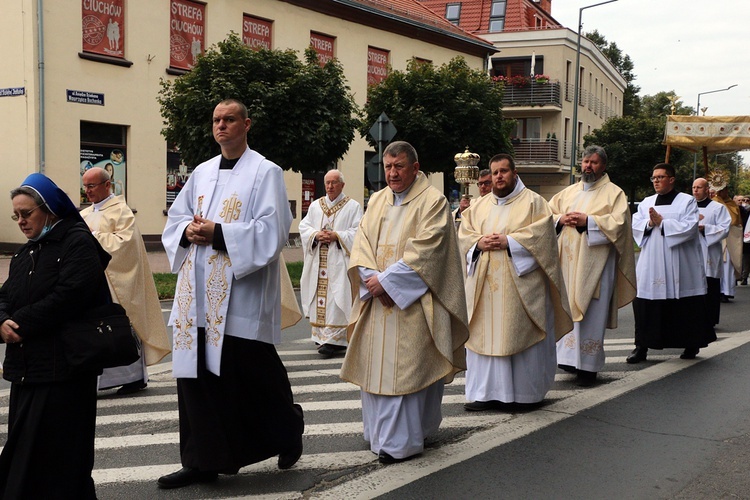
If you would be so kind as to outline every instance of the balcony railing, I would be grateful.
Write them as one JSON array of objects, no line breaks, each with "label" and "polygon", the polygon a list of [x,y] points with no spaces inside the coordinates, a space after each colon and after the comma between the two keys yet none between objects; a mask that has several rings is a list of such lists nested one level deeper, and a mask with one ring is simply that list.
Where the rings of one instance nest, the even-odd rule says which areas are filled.
[{"label": "balcony railing", "polygon": [[536,106],[553,105],[561,107],[561,97],[560,84],[556,82],[539,83],[533,81],[525,85],[518,86],[507,84],[504,87],[503,106],[507,107],[518,106]]},{"label": "balcony railing", "polygon": [[512,143],[514,148],[516,161],[520,162],[543,163],[559,163],[559,144],[557,139],[544,140],[531,138],[524,138],[520,139],[512,139]]}]

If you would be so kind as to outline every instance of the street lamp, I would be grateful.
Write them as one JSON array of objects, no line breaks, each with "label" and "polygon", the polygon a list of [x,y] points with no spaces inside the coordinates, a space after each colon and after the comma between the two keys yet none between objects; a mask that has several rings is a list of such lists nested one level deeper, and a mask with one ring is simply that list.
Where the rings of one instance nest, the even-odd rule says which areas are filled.
[{"label": "street lamp", "polygon": [[[697,98],[696,112],[696,116],[699,116],[699,110],[701,110],[700,105],[700,99],[701,95],[703,95],[720,92],[727,91],[732,88],[737,86],[737,84],[733,84],[726,88],[720,89],[704,92],[698,93]],[[697,177],[697,151],[694,155],[693,182]],[[705,117],[705,111],[703,111],[704,115]]]},{"label": "street lamp", "polygon": [[610,3],[614,2],[619,0],[608,0],[599,3],[586,6],[579,9],[579,14],[577,40],[577,47],[576,56],[574,93],[575,99],[574,104],[573,121],[571,157],[570,174],[570,184],[575,184],[575,171],[577,148],[577,140],[579,95],[580,75],[580,63],[581,41],[582,18],[583,10]]}]

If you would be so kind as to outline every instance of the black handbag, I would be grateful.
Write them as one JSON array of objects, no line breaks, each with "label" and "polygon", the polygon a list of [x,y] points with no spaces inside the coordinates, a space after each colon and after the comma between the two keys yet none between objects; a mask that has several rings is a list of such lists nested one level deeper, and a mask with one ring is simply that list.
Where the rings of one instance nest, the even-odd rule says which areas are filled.
[{"label": "black handbag", "polygon": [[84,371],[100,371],[101,369],[128,365],[139,359],[140,342],[133,329],[124,309],[120,304],[110,303],[91,310],[84,319],[78,319],[67,324],[62,329],[61,336],[65,357],[72,370],[77,372]]}]

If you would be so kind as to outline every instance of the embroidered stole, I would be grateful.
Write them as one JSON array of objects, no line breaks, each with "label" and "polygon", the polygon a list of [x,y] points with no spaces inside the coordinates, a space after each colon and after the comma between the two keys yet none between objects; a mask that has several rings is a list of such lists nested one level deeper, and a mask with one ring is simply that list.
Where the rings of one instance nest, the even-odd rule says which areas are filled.
[{"label": "embroidered stole", "polygon": [[[326,317],[328,286],[328,253],[329,243],[324,243],[319,245],[319,267],[316,292],[316,310],[315,319],[310,326],[321,327],[326,326]],[[321,222],[321,230],[325,229],[330,230],[334,229],[335,217],[339,211],[343,208],[350,199],[350,197],[346,196],[330,207],[326,203],[326,197],[320,197],[319,202],[323,215]]]}]

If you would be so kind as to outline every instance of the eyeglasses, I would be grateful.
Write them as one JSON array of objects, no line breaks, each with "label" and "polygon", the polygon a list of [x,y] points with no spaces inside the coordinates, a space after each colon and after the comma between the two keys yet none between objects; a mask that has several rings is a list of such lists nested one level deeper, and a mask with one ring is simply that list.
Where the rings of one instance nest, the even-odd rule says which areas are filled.
[{"label": "eyeglasses", "polygon": [[490,186],[492,182],[493,181],[483,181],[481,182],[477,182],[477,186],[484,187]]},{"label": "eyeglasses", "polygon": [[86,189],[92,189],[100,185],[104,184],[109,181],[104,181],[99,183],[95,183],[85,184],[82,186]]},{"label": "eyeglasses", "polygon": [[652,182],[657,181],[661,181],[668,178],[672,177],[673,176],[659,175],[658,176],[654,176],[650,177],[650,181]]},{"label": "eyeglasses", "polygon": [[14,214],[10,216],[13,221],[17,221],[21,219],[27,220],[35,210],[41,206],[42,205],[39,205],[29,210],[22,210],[17,213],[14,213]]}]

